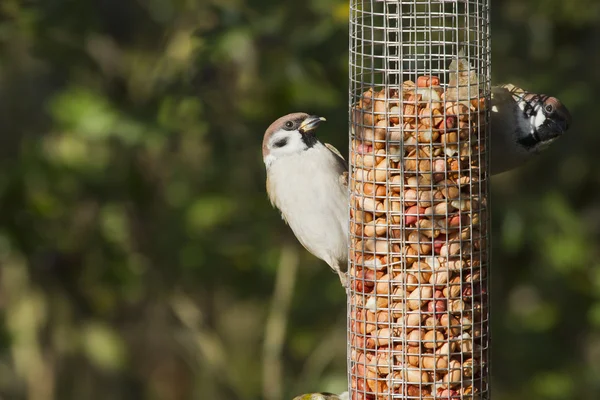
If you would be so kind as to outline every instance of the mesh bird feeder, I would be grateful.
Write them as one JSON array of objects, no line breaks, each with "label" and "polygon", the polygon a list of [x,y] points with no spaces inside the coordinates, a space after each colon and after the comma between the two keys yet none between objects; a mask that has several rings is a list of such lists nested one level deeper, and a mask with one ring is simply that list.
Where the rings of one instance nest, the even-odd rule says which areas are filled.
[{"label": "mesh bird feeder", "polygon": [[348,367],[350,398],[354,400],[396,399],[489,399],[489,323],[488,291],[489,239],[488,187],[490,75],[489,0],[350,0],[350,19],[350,226],[348,317]]}]

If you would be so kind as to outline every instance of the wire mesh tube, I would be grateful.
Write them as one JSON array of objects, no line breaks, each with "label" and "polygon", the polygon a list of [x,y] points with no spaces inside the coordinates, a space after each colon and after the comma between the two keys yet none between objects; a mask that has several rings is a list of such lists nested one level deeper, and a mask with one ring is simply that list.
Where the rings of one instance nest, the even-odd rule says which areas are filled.
[{"label": "wire mesh tube", "polygon": [[398,399],[489,399],[488,371],[489,328],[488,323],[487,270],[489,261],[488,162],[490,79],[489,14],[488,0],[440,0],[370,1],[350,0],[350,188],[350,287],[348,297],[348,366],[351,400]]}]

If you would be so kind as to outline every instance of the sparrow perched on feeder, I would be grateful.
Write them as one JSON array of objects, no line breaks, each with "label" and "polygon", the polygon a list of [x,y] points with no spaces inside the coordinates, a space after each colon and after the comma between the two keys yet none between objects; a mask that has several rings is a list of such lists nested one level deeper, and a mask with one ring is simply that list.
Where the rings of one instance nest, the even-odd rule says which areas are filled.
[{"label": "sparrow perched on feeder", "polygon": [[304,113],[293,113],[280,118],[271,124],[264,135],[262,151],[267,173],[267,192],[272,204],[280,210],[282,217],[288,224],[301,244],[311,253],[327,263],[338,275],[343,286],[347,288],[348,220],[349,216],[348,165],[339,152],[329,144],[320,142],[315,135],[315,130],[325,118]]},{"label": "sparrow perched on feeder", "polygon": [[571,124],[571,116],[568,110],[558,99],[541,94],[529,93],[511,84],[492,87],[491,116],[492,129],[491,134],[491,157],[490,166],[492,175],[501,173],[516,168],[544,150],[553,142],[565,133]]},{"label": "sparrow perched on feeder", "polygon": [[324,392],[320,393],[313,393],[301,395],[294,398],[293,400],[348,400],[348,391],[338,395],[332,393]]},{"label": "sparrow perched on feeder", "polygon": [[[567,130],[571,124],[571,116],[568,110],[558,99],[542,94],[537,94],[528,92],[511,84],[492,86],[491,101],[491,146],[490,173],[494,175],[516,168],[544,150]],[[464,57],[464,51],[460,50],[457,58],[450,64],[449,82],[445,100],[457,100],[468,106],[469,99],[478,97],[479,93],[478,81],[483,83],[483,79],[479,79],[474,69]]]}]

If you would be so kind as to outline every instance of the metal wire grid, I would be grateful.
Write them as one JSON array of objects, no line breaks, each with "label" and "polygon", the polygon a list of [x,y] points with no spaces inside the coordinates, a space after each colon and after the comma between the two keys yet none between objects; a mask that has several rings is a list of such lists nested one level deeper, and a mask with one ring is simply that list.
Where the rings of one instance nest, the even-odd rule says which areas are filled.
[{"label": "metal wire grid", "polygon": [[[488,184],[490,73],[489,22],[488,0],[408,0],[400,1],[350,0],[350,175],[351,199],[348,313],[348,367],[351,400],[399,399],[489,399],[488,366],[489,334],[488,279],[489,249]],[[461,62],[454,66],[454,79],[449,75],[451,63],[462,49]]]}]

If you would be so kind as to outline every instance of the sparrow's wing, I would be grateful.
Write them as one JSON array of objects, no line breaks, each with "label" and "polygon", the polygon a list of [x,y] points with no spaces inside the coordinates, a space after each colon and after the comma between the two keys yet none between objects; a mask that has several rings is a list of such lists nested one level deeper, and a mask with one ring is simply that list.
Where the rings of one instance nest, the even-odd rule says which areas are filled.
[{"label": "sparrow's wing", "polygon": [[346,170],[348,169],[348,165],[346,161],[338,150],[332,145],[328,143],[324,143],[324,144],[336,157],[341,166]]},{"label": "sparrow's wing", "polygon": [[[516,86],[510,83],[506,84],[503,84],[499,85],[499,88],[507,90],[512,96],[515,101],[517,102],[522,100],[528,93],[519,87]],[[492,88],[492,93],[495,89],[497,88]]]},{"label": "sparrow's wing", "polygon": [[348,186],[348,171],[345,171],[340,175],[339,180],[340,183],[347,188]]},{"label": "sparrow's wing", "polygon": [[348,165],[346,161],[338,150],[332,145],[328,143],[323,143],[336,157],[339,166],[340,172],[340,183],[347,187],[348,185]]}]

